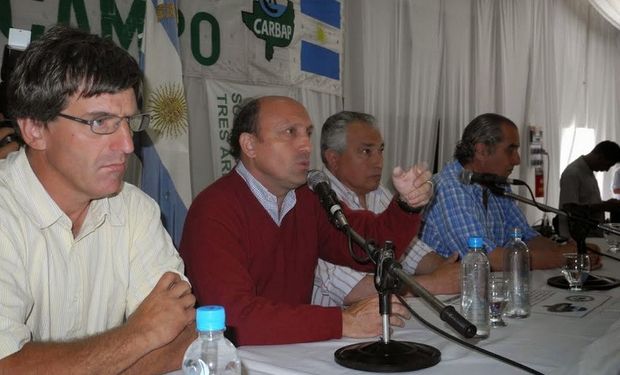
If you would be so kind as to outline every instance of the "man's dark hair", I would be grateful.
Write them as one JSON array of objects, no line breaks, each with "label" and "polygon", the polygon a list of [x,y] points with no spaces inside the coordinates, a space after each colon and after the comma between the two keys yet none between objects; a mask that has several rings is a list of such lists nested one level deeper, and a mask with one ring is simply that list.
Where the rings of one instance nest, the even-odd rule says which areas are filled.
[{"label": "man's dark hair", "polygon": [[86,98],[104,94],[112,94],[132,88],[139,106],[141,102],[142,74],[138,65],[130,55],[111,40],[66,26],[59,25],[51,28],[38,39],[32,42],[21,55],[10,78],[8,87],[9,113],[12,118],[31,118],[45,123],[54,119],[67,106],[69,98],[76,94]]},{"label": "man's dark hair", "polygon": [[620,146],[616,143],[612,141],[606,140],[597,144],[591,152],[591,153],[600,155],[606,160],[612,163],[616,163],[620,162]]},{"label": "man's dark hair", "polygon": [[229,137],[230,153],[235,159],[239,159],[241,155],[241,148],[239,140],[242,133],[246,133],[257,134],[258,130],[258,116],[260,108],[260,98],[254,98],[249,100],[241,106],[241,108],[235,116],[233,120],[233,126]]},{"label": "man's dark hair", "polygon": [[458,160],[463,165],[467,164],[472,161],[475,154],[475,144],[480,143],[485,144],[490,152],[494,151],[496,145],[502,141],[502,124],[510,125],[516,127],[516,125],[509,119],[501,115],[493,113],[488,113],[477,116],[465,128],[461,139],[457,144],[454,154],[454,158]]}]

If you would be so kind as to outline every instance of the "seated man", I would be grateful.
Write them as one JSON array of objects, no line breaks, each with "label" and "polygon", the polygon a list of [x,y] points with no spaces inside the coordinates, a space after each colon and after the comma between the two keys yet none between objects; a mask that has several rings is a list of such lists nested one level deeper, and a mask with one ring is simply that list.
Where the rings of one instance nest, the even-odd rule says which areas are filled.
[{"label": "seated man", "polygon": [[[518,129],[512,121],[500,115],[494,114],[484,114],[477,117],[467,125],[454,153],[455,160],[446,165],[439,174],[435,176],[435,195],[427,209],[420,238],[442,255],[447,256],[455,252],[463,255],[468,251],[467,242],[468,237],[476,235],[482,237],[493,270],[502,270],[505,247],[509,241],[512,228],[518,227],[522,230],[524,242],[528,245],[531,255],[531,267],[536,268],[554,268],[563,265],[563,253],[575,251],[574,244],[562,246],[532,230],[513,199],[492,194],[487,187],[476,184],[469,185],[461,182],[460,176],[464,168],[477,173],[489,173],[507,177],[511,174],[513,167],[520,163]],[[598,264],[599,259],[594,257],[593,264]]]},{"label": "seated man", "polygon": [[187,282],[182,279],[183,264],[160,221],[160,212],[155,202],[135,187],[122,181],[128,157],[133,151],[132,132],[142,130],[148,125],[149,116],[139,113],[138,105],[142,83],[139,67],[129,54],[109,40],[59,25],[49,30],[26,49],[12,74],[9,84],[12,117],[17,120],[26,146],[0,162],[0,370],[0,374],[74,374],[163,373],[180,368],[184,351],[196,335],[192,326],[195,299]]},{"label": "seated man", "polygon": [[[614,142],[604,141],[596,145],[590,153],[581,156],[568,165],[561,174],[559,208],[565,210],[568,204],[578,204],[584,208],[590,218],[600,223],[604,221],[605,211],[612,212],[620,210],[620,201],[616,199],[610,199],[606,201],[602,201],[600,192],[594,172],[601,171],[607,171],[620,161],[620,146]],[[559,215],[559,234],[565,237],[570,237],[567,218]],[[603,235],[595,229],[589,233],[593,235]]]},{"label": "seated man", "polygon": [[[188,275],[200,304],[220,304],[226,307],[228,327],[239,345],[288,343],[325,340],[342,337],[369,337],[381,334],[381,318],[378,311],[378,298],[374,297],[361,301],[348,308],[314,306],[310,304],[314,272],[319,257],[331,262],[369,270],[371,265],[360,266],[349,255],[346,236],[331,224],[317,197],[305,184],[310,161],[312,124],[304,107],[295,100],[285,97],[263,97],[247,102],[235,116],[230,140],[231,153],[238,161],[235,169],[208,187],[195,198],[188,212],[181,241],[180,252],[186,263]],[[430,197],[429,171],[417,166],[405,171],[397,167],[392,177],[401,202],[394,199],[383,214],[377,215],[364,211],[352,212],[344,208],[352,227],[362,235],[381,241],[392,239],[400,256],[419,228],[419,212]],[[403,325],[401,318],[410,316],[402,305],[393,304],[391,324]],[[355,246],[354,251],[362,256],[361,248]]]},{"label": "seated man", "polygon": [[[392,194],[380,184],[383,166],[383,155],[384,143],[374,117],[363,113],[343,111],[328,117],[321,130],[321,155],[331,182],[331,186],[341,201],[353,210],[368,210],[378,213],[383,212],[392,199]],[[348,267],[338,266],[320,259],[315,274],[312,303],[324,306],[336,306],[347,305],[376,293],[372,274],[368,274],[356,271]],[[406,251],[406,255],[402,262],[403,269],[410,274],[416,274],[415,279],[433,294],[453,294],[459,292],[459,278],[460,264],[456,262],[457,254],[447,259],[440,256],[431,248],[418,238],[414,238]]]}]

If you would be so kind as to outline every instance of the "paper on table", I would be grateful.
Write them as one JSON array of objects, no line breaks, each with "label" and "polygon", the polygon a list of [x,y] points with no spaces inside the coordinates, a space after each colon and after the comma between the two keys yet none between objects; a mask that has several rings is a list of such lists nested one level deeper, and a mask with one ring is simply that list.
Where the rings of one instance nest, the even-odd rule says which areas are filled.
[{"label": "paper on table", "polygon": [[532,307],[532,312],[560,316],[581,318],[611,298],[610,296],[603,295],[584,292],[577,293],[571,292],[558,292],[541,302]]}]

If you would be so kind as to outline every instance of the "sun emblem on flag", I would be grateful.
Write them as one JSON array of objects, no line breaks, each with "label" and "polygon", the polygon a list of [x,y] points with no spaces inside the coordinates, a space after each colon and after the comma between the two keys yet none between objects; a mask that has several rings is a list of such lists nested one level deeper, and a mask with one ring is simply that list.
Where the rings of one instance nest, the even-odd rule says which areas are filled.
[{"label": "sun emblem on flag", "polygon": [[186,132],[188,127],[187,112],[187,104],[183,89],[180,84],[172,83],[166,83],[157,87],[149,96],[147,105],[147,109],[151,116],[151,128],[157,133],[164,136],[176,137]]}]

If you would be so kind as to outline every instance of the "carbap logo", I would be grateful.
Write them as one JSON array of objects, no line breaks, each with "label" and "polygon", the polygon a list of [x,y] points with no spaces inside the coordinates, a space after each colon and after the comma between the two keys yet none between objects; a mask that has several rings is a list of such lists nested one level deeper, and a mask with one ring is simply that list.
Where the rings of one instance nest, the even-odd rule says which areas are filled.
[{"label": "carbap logo", "polygon": [[295,15],[292,1],[288,1],[286,6],[278,4],[276,0],[253,0],[253,8],[252,13],[242,11],[242,19],[244,24],[254,33],[257,38],[265,40],[265,57],[269,62],[273,57],[274,51],[274,47],[285,47],[289,46],[292,40],[294,31],[294,23]]}]

